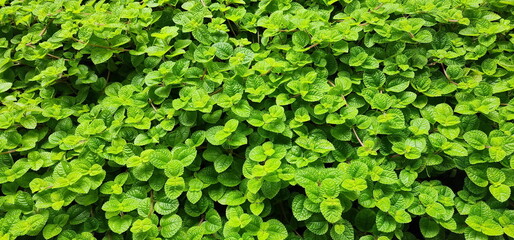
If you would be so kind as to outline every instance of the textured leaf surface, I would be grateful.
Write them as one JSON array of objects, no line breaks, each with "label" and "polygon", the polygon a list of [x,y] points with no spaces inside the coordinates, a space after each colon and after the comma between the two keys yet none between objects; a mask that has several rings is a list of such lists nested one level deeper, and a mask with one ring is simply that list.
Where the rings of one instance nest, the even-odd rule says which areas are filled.
[{"label": "textured leaf surface", "polygon": [[239,240],[416,239],[481,239],[514,237],[514,215],[511,210],[514,181],[514,65],[513,4],[511,0],[415,1],[336,0],[190,1],[164,0],[148,1],[0,1],[0,220],[0,239],[110,239]]}]

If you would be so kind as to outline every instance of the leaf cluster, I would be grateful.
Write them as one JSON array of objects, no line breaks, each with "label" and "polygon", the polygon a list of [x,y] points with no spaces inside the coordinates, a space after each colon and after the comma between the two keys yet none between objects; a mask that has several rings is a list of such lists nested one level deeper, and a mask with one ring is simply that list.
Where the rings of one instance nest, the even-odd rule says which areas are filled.
[{"label": "leaf cluster", "polygon": [[511,192],[514,185],[514,23],[513,0],[204,0],[92,1],[66,0],[0,1],[0,239],[149,239],[304,240],[471,239],[476,240],[514,238],[514,198]]}]

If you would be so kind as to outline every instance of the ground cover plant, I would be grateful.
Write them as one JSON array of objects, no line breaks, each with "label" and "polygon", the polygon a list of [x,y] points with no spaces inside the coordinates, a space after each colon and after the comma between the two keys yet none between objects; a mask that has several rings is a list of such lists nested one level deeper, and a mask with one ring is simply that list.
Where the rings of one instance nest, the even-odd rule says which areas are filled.
[{"label": "ground cover plant", "polygon": [[98,1],[58,0],[0,1],[0,239],[214,239],[241,240],[360,239],[507,239],[514,236],[514,205],[511,188],[514,184],[514,102],[512,98],[514,86],[514,2],[510,0],[262,0],[198,0]]}]

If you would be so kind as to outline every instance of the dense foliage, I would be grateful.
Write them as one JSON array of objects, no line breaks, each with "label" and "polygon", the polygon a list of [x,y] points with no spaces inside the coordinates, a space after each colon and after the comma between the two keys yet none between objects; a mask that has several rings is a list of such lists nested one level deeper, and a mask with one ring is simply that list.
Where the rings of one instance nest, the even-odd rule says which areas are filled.
[{"label": "dense foliage", "polygon": [[244,239],[272,240],[295,239],[502,239],[514,236],[514,203],[510,188],[514,185],[514,102],[512,98],[514,86],[514,2],[510,0],[231,0],[209,1],[150,0],[146,1],[0,0],[0,239],[34,236],[43,239]]}]

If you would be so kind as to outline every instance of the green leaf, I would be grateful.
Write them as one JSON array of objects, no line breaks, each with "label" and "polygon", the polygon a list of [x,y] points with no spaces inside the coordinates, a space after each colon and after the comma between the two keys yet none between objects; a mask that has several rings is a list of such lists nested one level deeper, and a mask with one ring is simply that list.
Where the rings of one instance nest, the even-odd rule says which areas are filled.
[{"label": "green leaf", "polygon": [[[249,155],[250,159],[254,161],[261,162],[266,160],[267,156],[263,147],[261,146],[257,146],[250,151]],[[274,152],[274,151],[272,148],[271,150]]]},{"label": "green leaf", "polygon": [[497,185],[502,184],[506,179],[505,173],[501,170],[496,168],[489,167],[491,168],[487,168],[486,172],[487,176],[487,178],[492,184]]},{"label": "green leaf", "polygon": [[156,167],[162,169],[164,169],[168,163],[171,159],[171,155],[169,151],[165,149],[158,149],[156,150],[151,152],[149,157],[148,158],[150,159],[150,163]]},{"label": "green leaf", "polygon": [[113,55],[114,53],[112,50],[108,49],[101,48],[97,48],[93,50],[95,51],[91,51],[91,59],[93,63],[97,65],[105,62],[110,59]]},{"label": "green leaf", "polygon": [[376,216],[375,212],[369,209],[363,209],[359,211],[355,217],[355,225],[358,230],[365,232],[371,231],[371,229],[375,226]]},{"label": "green leaf", "polygon": [[[486,220],[481,222],[480,231],[486,235],[489,236],[499,236],[503,234],[504,233],[502,228],[500,224],[499,224],[495,221],[491,219],[486,219]],[[467,223],[470,218],[468,218],[467,220],[466,218],[466,223]]]},{"label": "green leaf", "polygon": [[306,199],[307,198],[303,195],[298,195],[293,198],[292,207],[293,215],[298,221],[302,221],[306,220],[312,216],[312,212],[308,211],[304,206],[304,203]]},{"label": "green leaf", "polygon": [[373,70],[371,71],[367,71],[365,72],[363,77],[363,81],[366,87],[373,88],[379,88],[386,82],[386,78],[383,72],[377,70]]},{"label": "green leaf", "polygon": [[463,136],[464,140],[474,148],[478,150],[483,150],[488,144],[488,140],[487,135],[483,132],[479,130],[472,130],[472,131],[465,132]]},{"label": "green leaf", "polygon": [[219,201],[222,204],[230,206],[236,206],[240,205],[246,201],[246,199],[240,191],[227,191]]},{"label": "green leaf", "polygon": [[9,82],[1,82],[0,85],[0,93],[6,92],[7,91],[12,87],[13,83]]},{"label": "green leaf", "polygon": [[379,110],[384,111],[388,109],[392,106],[392,100],[390,96],[386,94],[380,93],[373,95],[372,103],[372,107]]},{"label": "green leaf", "polygon": [[43,237],[46,239],[50,239],[58,235],[62,232],[62,227],[56,224],[48,224],[44,227],[43,232]]},{"label": "green leaf", "polygon": [[481,187],[486,187],[488,184],[488,179],[486,174],[485,171],[484,171],[477,167],[469,167],[465,169],[465,170],[468,177],[472,182]]},{"label": "green leaf", "polygon": [[177,160],[181,162],[183,166],[188,166],[193,162],[196,157],[197,152],[194,148],[181,145],[174,147],[171,152],[171,156],[173,160]]},{"label": "green leaf", "polygon": [[223,172],[229,168],[233,162],[233,158],[232,156],[222,155],[215,160],[214,165],[215,170],[219,173]]},{"label": "green leaf", "polygon": [[202,238],[205,233],[203,228],[199,226],[194,226],[190,228],[189,228],[186,233],[190,240],[191,239],[198,240],[202,239]]},{"label": "green leaf", "polygon": [[425,238],[431,238],[435,237],[439,234],[440,230],[440,226],[433,220],[429,218],[424,217],[420,220],[419,224],[421,232]]},{"label": "green leaf", "polygon": [[501,202],[505,202],[506,201],[510,198],[511,194],[511,190],[509,186],[502,184],[495,186],[493,185],[489,186],[489,190],[495,199]]},{"label": "green leaf", "polygon": [[496,72],[497,68],[497,61],[498,60],[489,58],[482,61],[481,66],[482,71],[486,74],[488,75],[492,75]]},{"label": "green leaf", "polygon": [[452,126],[460,123],[460,119],[458,117],[454,116],[453,115],[453,111],[451,107],[447,104],[446,103],[442,103],[435,106],[434,111],[434,115],[433,115],[435,120],[440,123],[444,126]]},{"label": "green leaf", "polygon": [[232,106],[231,110],[237,115],[240,117],[246,118],[250,117],[252,109],[253,108],[249,105],[248,101],[244,100],[245,101],[240,101],[236,104]]},{"label": "green leaf", "polygon": [[317,142],[313,150],[315,152],[321,153],[322,154],[335,150],[335,148],[332,143],[324,139],[319,139],[315,142]]},{"label": "green leaf", "polygon": [[182,226],[182,221],[181,217],[175,214],[171,215],[167,215],[162,217],[160,221],[161,230],[161,234],[162,236],[167,238],[171,238],[175,236]]},{"label": "green leaf", "polygon": [[495,146],[488,148],[489,156],[496,162],[498,162],[502,160],[507,156],[507,152],[500,147],[496,146]]},{"label": "green leaf", "polygon": [[350,50],[350,54],[349,65],[352,66],[360,66],[365,62],[368,57],[368,55],[364,50],[362,47],[356,46],[358,47],[352,47]]},{"label": "green leaf", "polygon": [[333,223],[337,222],[340,218],[341,220],[341,215],[344,209],[343,208],[341,204],[339,199],[335,198],[330,198],[323,200],[320,205],[320,209],[322,214],[328,222]]},{"label": "green leaf", "polygon": [[398,78],[394,78],[389,81],[386,82],[386,90],[390,92],[398,92],[396,93],[402,92],[409,87],[410,82],[409,79],[405,78],[397,77]]},{"label": "green leaf", "polygon": [[385,233],[392,232],[396,229],[396,222],[394,218],[382,212],[378,212],[376,220],[376,225],[378,230]]},{"label": "green leaf", "polygon": [[401,223],[409,223],[413,220],[412,219],[409,213],[408,213],[404,210],[397,210],[393,215],[394,218],[396,222]]},{"label": "green leaf", "polygon": [[418,176],[417,172],[405,170],[405,169],[400,172],[399,177],[400,181],[406,186],[411,186],[415,181]]},{"label": "green leaf", "polygon": [[219,42],[212,45],[216,50],[215,56],[219,58],[225,60],[231,57],[234,51],[232,45],[231,45],[228,43],[223,42]]},{"label": "green leaf", "polygon": [[35,129],[37,125],[37,120],[34,116],[30,115],[27,115],[20,120],[20,124],[24,127],[28,129]]},{"label": "green leaf", "polygon": [[321,183],[321,188],[320,190],[324,197],[333,198],[337,198],[340,192],[339,186],[340,184],[340,182],[334,179],[328,178],[330,179],[324,179]]},{"label": "green leaf", "polygon": [[354,229],[351,223],[346,220],[342,219],[343,223],[338,223],[332,228],[330,232],[330,236],[334,239],[343,240],[349,240],[354,239]]},{"label": "green leaf", "polygon": [[449,148],[445,149],[444,152],[449,155],[452,156],[468,156],[468,152],[461,144],[457,143],[452,143]]},{"label": "green leaf", "polygon": [[171,48],[171,46],[151,46],[146,49],[146,52],[148,55],[149,56],[161,57],[168,52]]},{"label": "green leaf", "polygon": [[220,216],[214,209],[211,209],[207,211],[205,219],[207,220],[202,224],[202,225],[204,229],[204,233],[207,234],[212,234],[216,232],[220,229],[222,228],[222,220]]},{"label": "green leaf", "polygon": [[428,133],[430,129],[430,125],[429,121],[423,118],[417,118],[412,120],[411,119],[410,126],[407,128],[415,135],[428,135]]},{"label": "green leaf", "polygon": [[307,46],[310,42],[310,38],[308,34],[308,33],[302,31],[298,31],[292,34],[292,42],[295,46],[299,48],[303,48]]},{"label": "green leaf", "polygon": [[127,231],[130,227],[132,224],[132,220],[133,220],[132,216],[128,215],[123,215],[125,216],[115,216],[109,219],[108,222],[109,228],[114,232],[120,234]]},{"label": "green leaf", "polygon": [[323,217],[319,216],[318,218],[314,218],[307,222],[306,225],[307,229],[313,233],[317,235],[324,235],[329,229],[329,224]]},{"label": "green leaf", "polygon": [[172,177],[167,180],[164,189],[167,197],[171,199],[175,199],[182,194],[182,193],[185,189],[185,183],[183,178],[179,177]]},{"label": "green leaf", "polygon": [[433,38],[431,33],[427,30],[421,30],[414,36],[413,40],[422,43],[429,43],[433,41]]},{"label": "green leaf", "polygon": [[271,199],[275,197],[277,195],[281,188],[281,185],[278,183],[269,182],[265,181],[267,182],[263,182],[261,189],[262,195],[267,198]]},{"label": "green leaf", "polygon": [[18,221],[13,224],[10,224],[10,226],[9,233],[13,235],[13,236],[32,235],[32,236],[36,235],[42,230],[46,223],[48,219],[48,213],[47,211],[45,215],[41,214],[37,214],[30,216],[25,219]]},{"label": "green leaf", "polygon": [[143,233],[147,232],[151,230],[151,228],[155,226],[149,218],[145,218],[143,219],[139,219],[135,221],[130,229],[131,232],[136,234],[139,233]]},{"label": "green leaf", "polygon": [[510,224],[510,225],[505,226],[503,230],[504,230],[505,234],[510,237],[512,237],[514,234],[514,225]]},{"label": "green leaf", "polygon": [[269,239],[269,240],[273,239],[282,240],[286,239],[288,235],[287,231],[284,225],[279,221],[275,219],[270,219],[270,220],[266,222],[261,225],[261,230],[259,231],[264,231],[267,233],[263,235],[262,233],[257,235],[259,240]]}]

